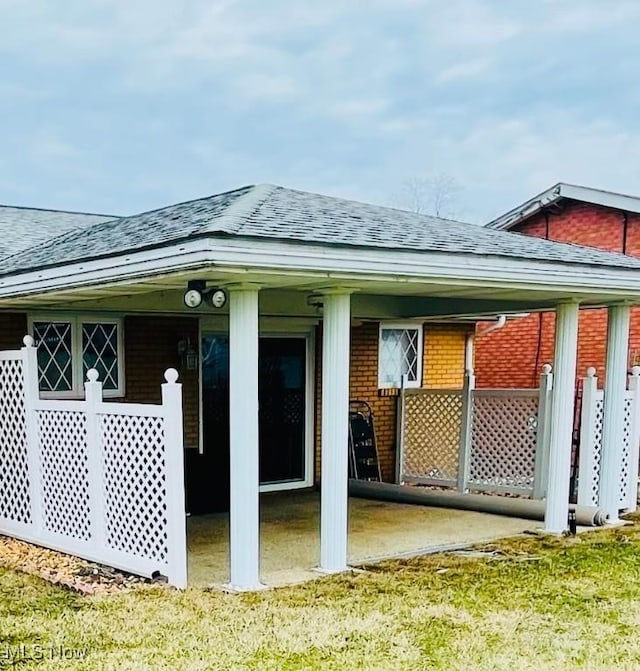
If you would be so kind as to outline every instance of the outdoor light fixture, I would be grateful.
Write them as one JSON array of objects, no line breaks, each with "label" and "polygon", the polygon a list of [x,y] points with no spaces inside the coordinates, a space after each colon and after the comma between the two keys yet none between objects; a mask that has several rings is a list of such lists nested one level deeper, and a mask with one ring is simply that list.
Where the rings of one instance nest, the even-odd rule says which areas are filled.
[{"label": "outdoor light fixture", "polygon": [[226,292],[222,289],[218,288],[214,288],[206,289],[206,280],[189,280],[187,289],[184,294],[183,299],[185,306],[192,309],[200,307],[204,302],[211,307],[219,309],[225,305],[227,300]]},{"label": "outdoor light fixture", "polygon": [[192,371],[198,369],[198,354],[191,342],[190,336],[179,340],[177,348],[178,354],[180,358],[180,364],[182,369]]}]

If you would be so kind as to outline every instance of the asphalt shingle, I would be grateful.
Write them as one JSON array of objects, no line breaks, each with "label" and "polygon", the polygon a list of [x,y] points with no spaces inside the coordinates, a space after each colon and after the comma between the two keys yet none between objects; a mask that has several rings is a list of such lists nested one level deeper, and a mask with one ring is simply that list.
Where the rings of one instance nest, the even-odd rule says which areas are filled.
[{"label": "asphalt shingle", "polygon": [[412,213],[405,211],[269,185],[252,186],[128,217],[97,223],[82,230],[69,233],[4,260],[0,273],[13,273],[35,268],[131,252],[165,245],[200,236],[237,236],[250,239],[268,239],[317,244],[365,247],[382,249],[507,257],[533,260],[640,269],[640,259],[570,244],[557,243],[513,233],[493,230],[470,224]]},{"label": "asphalt shingle", "polygon": [[51,239],[72,231],[86,228],[100,222],[113,219],[113,216],[9,206],[0,206],[0,258],[16,254]]}]

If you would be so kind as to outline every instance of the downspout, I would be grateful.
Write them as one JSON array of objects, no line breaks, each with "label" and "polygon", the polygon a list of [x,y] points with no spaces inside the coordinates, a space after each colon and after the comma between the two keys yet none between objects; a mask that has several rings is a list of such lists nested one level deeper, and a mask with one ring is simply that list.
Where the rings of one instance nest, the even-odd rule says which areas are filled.
[{"label": "downspout", "polygon": [[496,322],[486,327],[475,332],[469,332],[466,337],[465,344],[465,372],[473,372],[473,360],[475,339],[488,333],[502,328],[506,323],[507,315],[500,315]]}]

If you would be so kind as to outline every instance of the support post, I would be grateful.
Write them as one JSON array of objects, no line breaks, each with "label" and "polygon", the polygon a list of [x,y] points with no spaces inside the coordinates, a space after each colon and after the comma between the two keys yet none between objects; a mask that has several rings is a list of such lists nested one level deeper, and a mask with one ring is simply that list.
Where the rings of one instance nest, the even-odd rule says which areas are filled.
[{"label": "support post", "polygon": [[551,397],[553,385],[552,365],[544,363],[543,370],[540,376],[536,441],[536,450],[534,470],[534,482],[533,499],[543,499],[546,495],[549,458],[549,432],[551,409]]},{"label": "support post", "polygon": [[259,570],[259,444],[258,421],[258,348],[259,344],[258,307],[258,288],[252,284],[230,287],[229,317],[230,387],[229,397],[230,411],[230,587],[239,590],[260,589]]},{"label": "support post", "polygon": [[458,490],[462,493],[466,493],[468,483],[472,442],[473,420],[473,392],[475,388],[475,376],[472,368],[468,368],[465,372],[463,387],[462,404],[462,419],[460,437],[459,459],[458,468]]},{"label": "support post", "polygon": [[321,489],[320,570],[326,572],[337,572],[347,569],[348,503],[348,420],[350,341],[350,292],[337,290],[325,293],[323,317],[322,400],[321,440],[322,444],[321,467]]},{"label": "support post", "polygon": [[627,501],[626,508],[627,512],[635,512],[637,508],[638,492],[638,475],[640,455],[640,366],[634,366],[629,377],[628,386],[629,390],[632,394],[632,406],[631,419],[632,425],[630,428],[629,479],[627,491]]},{"label": "support post", "polygon": [[87,371],[87,380],[84,384],[85,390],[87,443],[87,457],[89,484],[91,543],[98,550],[104,546],[105,540],[104,488],[102,473],[102,464],[98,417],[99,404],[103,401],[102,383],[98,379],[99,375],[97,370],[93,368]]},{"label": "support post", "polygon": [[25,400],[25,426],[28,468],[29,476],[29,492],[31,503],[31,519],[35,533],[39,534],[43,527],[42,483],[37,421],[35,405],[39,398],[39,387],[37,353],[33,336],[27,335],[23,339],[24,346],[21,350],[22,354],[24,396]]},{"label": "support post", "polygon": [[580,447],[578,477],[578,490],[577,501],[578,505],[592,506],[597,505],[597,487],[594,492],[594,481],[597,482],[597,476],[594,472],[596,468],[596,421],[597,387],[598,378],[594,367],[589,367],[585,378],[583,378],[580,430]]},{"label": "support post", "polygon": [[164,375],[166,381],[161,387],[165,434],[165,453],[167,473],[168,505],[168,549],[169,555],[168,582],[178,588],[186,588],[188,583],[187,562],[187,548],[184,461],[183,429],[182,385],[178,381],[178,373],[176,369],[168,368]]},{"label": "support post", "polygon": [[554,370],[554,388],[552,393],[549,447],[549,469],[545,516],[545,530],[552,533],[562,533],[567,528],[568,522],[569,495],[575,383],[579,307],[577,302],[558,304],[556,311]]},{"label": "support post", "polygon": [[617,522],[620,508],[621,467],[624,427],[624,409],[627,373],[629,327],[630,317],[630,306],[625,304],[608,306],[607,342],[602,444],[598,504],[609,516],[609,522]]}]

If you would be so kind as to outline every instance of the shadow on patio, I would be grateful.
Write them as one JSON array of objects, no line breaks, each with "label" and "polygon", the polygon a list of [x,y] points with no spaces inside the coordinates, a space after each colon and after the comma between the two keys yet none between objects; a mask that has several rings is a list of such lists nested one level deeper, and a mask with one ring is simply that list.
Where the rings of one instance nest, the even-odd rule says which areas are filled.
[{"label": "shadow on patio", "polygon": [[[481,513],[349,498],[349,563],[353,565],[395,556],[415,554],[497,539],[534,528],[538,523],[527,520]],[[269,492],[261,495],[261,581],[270,586],[284,585],[319,577],[313,569],[318,564],[319,544],[319,492]],[[195,586],[219,585],[228,581],[228,512],[188,518],[188,533],[189,584]]]}]

